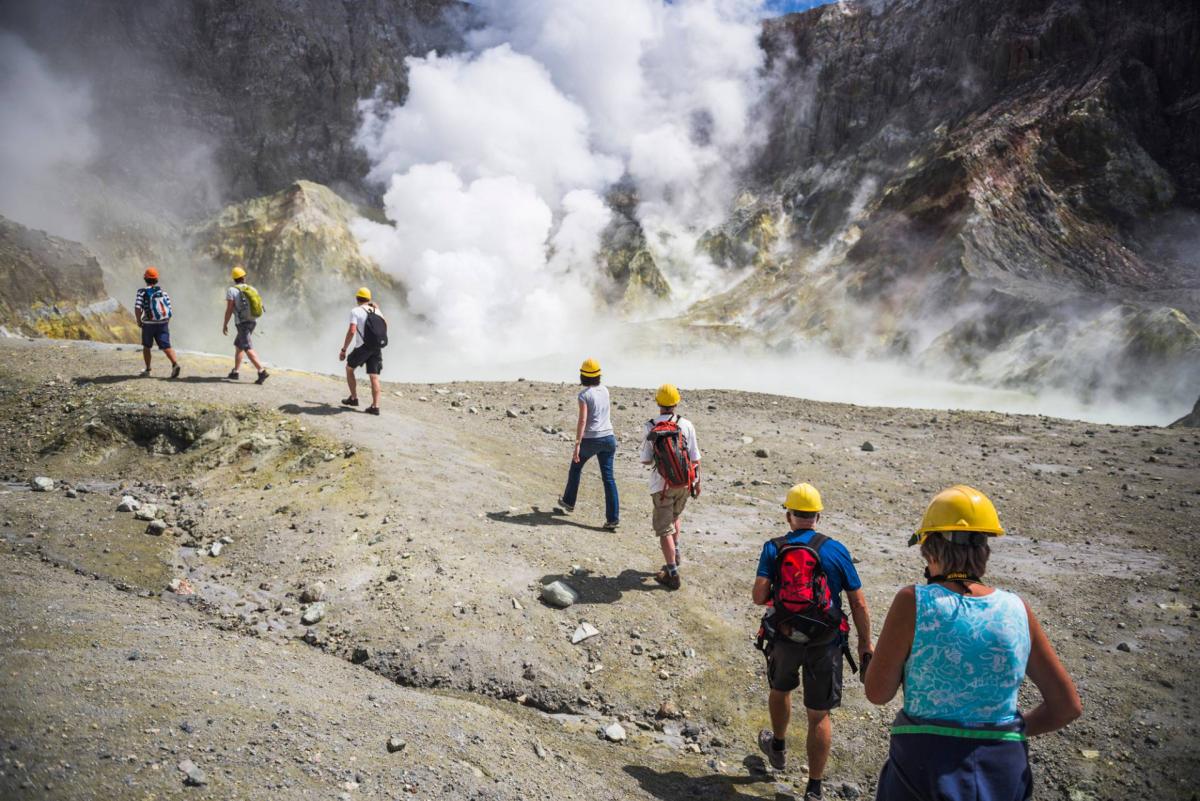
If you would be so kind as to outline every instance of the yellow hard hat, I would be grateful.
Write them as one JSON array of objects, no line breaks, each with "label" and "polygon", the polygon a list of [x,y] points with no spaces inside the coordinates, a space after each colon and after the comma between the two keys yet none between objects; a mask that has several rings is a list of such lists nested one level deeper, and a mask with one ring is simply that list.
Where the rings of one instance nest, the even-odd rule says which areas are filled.
[{"label": "yellow hard hat", "polygon": [[800,483],[792,487],[789,491],[783,506],[786,509],[797,512],[814,513],[824,510],[820,494],[816,488],[808,483]]},{"label": "yellow hard hat", "polygon": [[599,362],[592,358],[587,358],[582,364],[580,368],[580,373],[583,377],[590,378],[598,378],[601,374],[601,368]]},{"label": "yellow hard hat", "polygon": [[246,270],[241,266],[239,265],[234,267],[231,271],[231,279],[236,280],[246,277]]},{"label": "yellow hard hat", "polygon": [[655,400],[660,407],[673,407],[679,404],[681,397],[677,388],[671,384],[663,384],[658,389],[655,396]]},{"label": "yellow hard hat", "polygon": [[364,300],[371,300],[372,296],[371,291],[366,287],[360,287],[357,291],[356,298]]},{"label": "yellow hard hat", "polygon": [[995,507],[988,497],[978,490],[961,484],[943,490],[935,495],[925,511],[920,528],[909,540],[909,545],[922,544],[931,532],[975,532],[993,536],[1004,535]]}]

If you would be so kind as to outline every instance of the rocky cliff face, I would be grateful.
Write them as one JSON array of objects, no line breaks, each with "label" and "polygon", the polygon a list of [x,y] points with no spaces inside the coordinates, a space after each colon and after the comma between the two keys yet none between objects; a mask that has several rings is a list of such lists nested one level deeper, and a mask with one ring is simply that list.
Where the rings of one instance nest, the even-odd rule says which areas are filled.
[{"label": "rocky cliff face", "polygon": [[200,265],[213,265],[211,280],[223,283],[232,265],[244,264],[256,287],[271,294],[290,307],[316,310],[334,293],[344,306],[359,285],[367,284],[375,291],[395,292],[395,283],[361,252],[349,224],[360,214],[353,206],[328,188],[309,181],[298,181],[280,192],[230,205],[213,218],[189,231]]},{"label": "rocky cliff face", "polygon": [[770,22],[762,37],[777,78],[770,99],[770,139],[757,166],[756,186],[771,227],[791,246],[785,259],[749,234],[734,235],[744,263],[758,258],[762,268],[740,287],[696,309],[692,319],[765,331],[770,339],[817,338],[841,349],[896,353],[945,364],[955,376],[1024,386],[1052,384],[1087,393],[1107,383],[1139,391],[1193,394],[1200,377],[1200,337],[1190,318],[1200,310],[1200,267],[1193,248],[1200,222],[1200,10],[1195,4],[1045,1],[899,0],[886,4],[845,2]]},{"label": "rocky cliff face", "polygon": [[458,45],[457,25],[445,15],[461,7],[457,0],[392,0],[260,2],[219,2],[215,0],[101,0],[82,4],[63,0],[6,3],[0,11],[0,26],[19,31],[57,67],[87,80],[95,99],[95,117],[104,148],[101,167],[113,179],[138,178],[143,185],[169,186],[197,197],[179,198],[200,205],[212,199],[212,190],[237,198],[279,191],[301,176],[352,191],[361,190],[367,167],[364,155],[351,144],[358,123],[356,103],[380,90],[385,98],[398,102],[407,92],[404,58]]},{"label": "rocky cliff face", "polygon": [[0,217],[0,329],[15,334],[112,342],[137,342],[137,329],[132,314],[106,291],[99,263],[94,255],[80,244],[25,227]]}]

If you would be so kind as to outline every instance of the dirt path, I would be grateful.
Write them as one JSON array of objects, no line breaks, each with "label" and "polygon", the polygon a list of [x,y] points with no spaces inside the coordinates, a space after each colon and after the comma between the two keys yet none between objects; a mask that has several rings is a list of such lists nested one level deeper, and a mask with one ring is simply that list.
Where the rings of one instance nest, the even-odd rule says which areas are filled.
[{"label": "dirt path", "polygon": [[[1070,729],[1032,744],[1040,798],[1117,798],[1148,785],[1161,797],[1185,797],[1196,777],[1197,700],[1183,689],[1196,651],[1196,504],[1200,504],[1200,436],[1189,431],[1107,426],[1033,417],[865,408],[735,392],[684,390],[684,413],[695,421],[704,455],[704,494],[685,514],[683,590],[670,594],[648,579],[661,560],[648,524],[649,494],[635,448],[641,422],[653,412],[648,389],[613,388],[623,526],[604,533],[599,481],[589,465],[575,515],[554,513],[571,445],[555,432],[574,423],[574,387],[531,383],[387,385],[383,416],[375,418],[336,407],[345,387],[333,378],[279,371],[262,387],[224,382],[225,362],[189,357],[184,381],[137,380],[138,353],[77,343],[0,341],[0,471],[19,483],[40,474],[96,489],[76,496],[13,489],[0,495],[5,578],[50,563],[22,581],[34,586],[75,569],[105,579],[78,590],[79,603],[121,585],[130,610],[167,607],[208,642],[211,660],[235,659],[241,649],[272,648],[306,669],[315,685],[343,680],[409,685],[430,705],[429,689],[477,700],[498,725],[526,726],[539,737],[563,736],[594,785],[527,749],[490,791],[504,797],[562,795],[568,787],[592,797],[769,797],[781,787],[753,769],[752,737],[765,720],[761,659],[749,642],[757,616],[747,597],[761,543],[782,532],[778,505],[788,485],[806,479],[820,486],[828,509],[820,527],[855,553],[878,626],[896,588],[919,577],[918,558],[903,546],[932,491],[962,480],[991,493],[1010,533],[995,549],[991,575],[1032,602],[1080,686],[1088,714]],[[871,793],[894,708],[872,708],[850,678],[844,708],[835,714],[833,789]],[[30,716],[25,664],[3,692],[3,742]],[[124,491],[163,507],[169,531],[157,538],[115,506]],[[341,715],[352,737],[376,747],[388,736],[349,712],[312,702],[311,714]],[[539,586],[560,577],[581,593],[577,605],[558,611],[538,602]],[[318,580],[325,586],[325,617],[313,626],[301,625],[301,590]],[[241,666],[242,676],[269,695],[283,690],[284,672]],[[54,614],[22,602],[5,614],[23,630]],[[112,664],[64,661],[64,676],[114,676]],[[624,745],[601,744],[593,731],[620,718],[630,737]],[[40,733],[26,742],[45,751],[39,765],[63,759],[56,738]],[[182,606],[161,591],[181,577],[198,591]],[[164,678],[180,694],[197,682],[174,666]],[[310,786],[361,796],[370,781],[345,791],[323,774]],[[429,739],[454,749],[451,728],[430,723]],[[572,646],[570,635],[585,620],[601,635]],[[293,755],[264,740],[254,749],[287,761]],[[655,717],[665,700],[687,715],[676,720]],[[432,750],[411,764],[430,770],[440,763]],[[120,751],[130,731],[99,737]],[[804,786],[801,769],[782,776],[786,787]],[[425,780],[418,796],[440,797]],[[442,795],[473,792],[468,782]],[[19,650],[6,639],[5,660]]]}]

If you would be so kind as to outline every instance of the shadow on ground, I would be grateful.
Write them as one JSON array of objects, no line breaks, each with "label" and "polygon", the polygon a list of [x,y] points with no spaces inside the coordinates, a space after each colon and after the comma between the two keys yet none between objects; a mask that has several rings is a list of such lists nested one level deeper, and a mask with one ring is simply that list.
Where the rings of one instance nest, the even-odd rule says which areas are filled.
[{"label": "shadow on ground", "polygon": [[[780,792],[772,783],[772,777],[766,773],[756,773],[752,775],[733,775],[715,774],[700,776],[690,776],[679,771],[658,771],[642,765],[628,765],[623,770],[637,781],[643,791],[663,801],[691,801],[695,799],[745,800],[770,798],[779,801],[798,797],[789,785],[788,792]],[[740,786],[759,785],[753,789],[764,791],[748,794],[738,791]]]},{"label": "shadow on ground", "polygon": [[513,514],[506,510],[488,513],[487,517],[493,521],[502,522],[530,527],[555,526],[571,526],[588,530],[600,532],[606,531],[602,526],[589,525],[575,521],[556,508],[550,511],[543,510],[534,505],[531,512],[520,514]]},{"label": "shadow on ground", "polygon": [[85,386],[90,384],[109,385],[132,380],[139,380],[142,378],[136,372],[131,374],[90,376],[80,376],[72,379],[72,383],[78,386]]},{"label": "shadow on ground", "polygon": [[626,591],[666,591],[665,587],[646,582],[655,574],[631,569],[626,569],[616,576],[605,576],[595,575],[587,570],[567,575],[557,574],[543,576],[540,583],[544,585],[557,580],[562,580],[576,590],[578,597],[577,604],[609,604],[618,601]]},{"label": "shadow on ground", "polygon": [[352,408],[338,405],[334,405],[322,402],[305,401],[303,406],[296,403],[290,403],[279,406],[278,410],[286,414],[299,414],[321,416],[327,416],[355,412]]}]

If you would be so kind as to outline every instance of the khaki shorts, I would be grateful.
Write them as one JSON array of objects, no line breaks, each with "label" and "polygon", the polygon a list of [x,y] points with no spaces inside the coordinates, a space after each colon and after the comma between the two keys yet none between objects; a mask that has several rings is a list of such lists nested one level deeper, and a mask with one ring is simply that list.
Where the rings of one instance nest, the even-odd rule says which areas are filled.
[{"label": "khaki shorts", "polygon": [[652,525],[655,535],[660,537],[674,534],[674,524],[684,509],[690,494],[689,488],[684,487],[670,488],[663,491],[652,493],[653,510],[652,519]]}]

